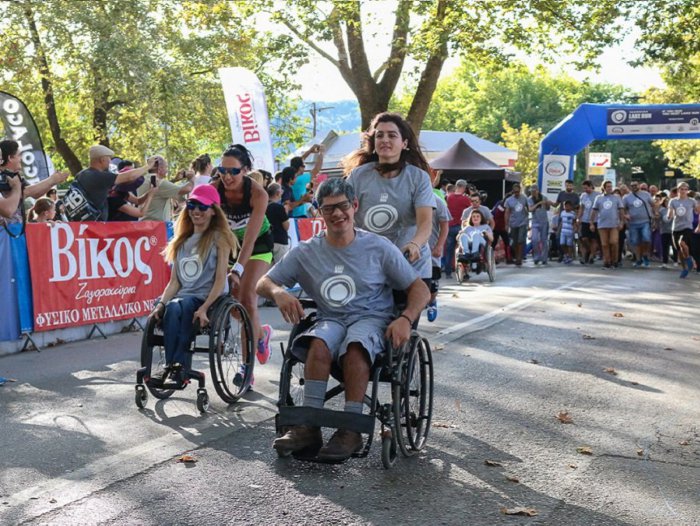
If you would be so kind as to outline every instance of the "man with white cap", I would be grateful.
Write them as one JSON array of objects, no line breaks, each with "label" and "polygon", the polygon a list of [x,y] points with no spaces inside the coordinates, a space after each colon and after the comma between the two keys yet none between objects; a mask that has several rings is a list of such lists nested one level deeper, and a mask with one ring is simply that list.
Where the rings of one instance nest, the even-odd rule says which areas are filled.
[{"label": "man with white cap", "polygon": [[101,212],[101,220],[106,221],[108,217],[107,199],[109,190],[116,184],[130,183],[144,175],[153,164],[153,159],[149,159],[146,166],[130,170],[117,174],[109,171],[110,162],[115,153],[104,145],[95,145],[89,148],[89,167],[84,169],[76,175],[75,179],[82,189],[88,201]]}]

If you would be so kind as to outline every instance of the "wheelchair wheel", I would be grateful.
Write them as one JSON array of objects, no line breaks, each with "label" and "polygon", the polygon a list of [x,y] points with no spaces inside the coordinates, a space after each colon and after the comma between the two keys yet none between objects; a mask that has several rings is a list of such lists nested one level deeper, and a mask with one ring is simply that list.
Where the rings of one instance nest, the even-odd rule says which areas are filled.
[{"label": "wheelchair wheel", "polygon": [[[153,379],[158,379],[165,380],[167,375],[165,351],[162,331],[155,318],[149,318],[145,327],[142,340],[141,353],[141,366],[148,369],[147,376]],[[154,387],[147,380],[146,385],[149,392],[157,399],[165,399],[169,397],[173,394],[174,390],[170,389],[162,389]]]},{"label": "wheelchair wheel", "polygon": [[382,433],[382,449],[381,456],[383,467],[386,469],[390,469],[395,464],[397,457],[396,440],[393,439],[390,431]]},{"label": "wheelchair wheel", "polygon": [[424,447],[429,432],[432,415],[433,393],[433,365],[431,351],[427,340],[416,334],[412,338],[399,361],[398,380],[394,385],[392,396],[395,427],[399,448],[404,456],[410,456]]},{"label": "wheelchair wheel", "polygon": [[233,297],[226,297],[213,312],[211,319],[211,325],[209,347],[209,357],[212,382],[217,393],[225,403],[230,404],[239,400],[249,389],[253,378],[253,371],[255,360],[254,339],[252,326],[247,312]]},{"label": "wheelchair wheel", "polygon": [[495,258],[495,252],[489,243],[488,243],[485,255],[486,268],[489,279],[490,282],[494,282],[495,278],[496,269]]}]

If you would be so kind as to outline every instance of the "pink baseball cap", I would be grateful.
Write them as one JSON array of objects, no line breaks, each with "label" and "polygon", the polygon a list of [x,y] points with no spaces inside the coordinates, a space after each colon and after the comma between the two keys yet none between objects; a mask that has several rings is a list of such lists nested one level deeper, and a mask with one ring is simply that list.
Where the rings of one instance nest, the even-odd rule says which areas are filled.
[{"label": "pink baseball cap", "polygon": [[216,188],[208,184],[200,184],[193,189],[188,196],[188,200],[195,200],[204,205],[210,205],[214,203],[218,205],[221,203],[219,194]]}]

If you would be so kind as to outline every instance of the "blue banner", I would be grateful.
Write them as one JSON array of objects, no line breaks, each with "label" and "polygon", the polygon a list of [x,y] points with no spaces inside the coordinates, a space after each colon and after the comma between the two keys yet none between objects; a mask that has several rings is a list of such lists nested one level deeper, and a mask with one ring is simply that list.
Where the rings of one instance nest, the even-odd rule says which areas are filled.
[{"label": "blue banner", "polygon": [[18,236],[10,240],[13,270],[15,278],[16,302],[19,312],[20,329],[22,333],[31,333],[33,330],[33,310],[31,276],[30,278],[28,255],[25,234],[19,236],[22,229],[22,224],[11,224],[8,227],[14,236]]},{"label": "blue banner", "polygon": [[10,237],[4,229],[0,227],[0,297],[4,299],[4,305],[0,319],[0,341],[18,340],[20,336],[19,323],[19,314],[16,302],[12,299],[16,297],[16,291],[11,252]]}]

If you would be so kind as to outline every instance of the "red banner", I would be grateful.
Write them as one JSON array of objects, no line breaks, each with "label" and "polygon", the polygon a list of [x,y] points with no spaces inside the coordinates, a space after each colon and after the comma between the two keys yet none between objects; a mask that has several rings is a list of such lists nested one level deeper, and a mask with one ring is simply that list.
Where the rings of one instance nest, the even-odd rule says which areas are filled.
[{"label": "red banner", "polygon": [[41,224],[27,224],[26,235],[33,293],[35,330],[39,331],[132,318],[148,314],[152,309],[154,301],[163,291],[170,277],[170,271],[161,254],[167,243],[166,227],[163,222],[145,221],[141,222],[97,222]]},{"label": "red banner", "polygon": [[325,221],[321,218],[301,218],[296,220],[296,224],[299,241],[305,241],[325,230]]}]

